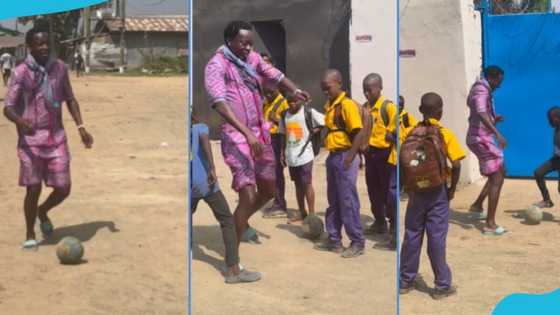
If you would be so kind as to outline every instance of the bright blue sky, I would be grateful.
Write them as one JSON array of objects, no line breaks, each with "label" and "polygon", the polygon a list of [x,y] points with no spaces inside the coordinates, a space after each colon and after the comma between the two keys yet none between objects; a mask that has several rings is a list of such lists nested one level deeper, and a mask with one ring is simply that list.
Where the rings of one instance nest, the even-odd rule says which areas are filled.
[{"label": "bright blue sky", "polygon": [[[129,0],[126,2],[127,8],[126,6],[127,15],[180,15],[187,14],[187,0]],[[10,20],[4,20],[0,21],[1,24],[5,26],[10,28],[14,28],[14,19]]]}]

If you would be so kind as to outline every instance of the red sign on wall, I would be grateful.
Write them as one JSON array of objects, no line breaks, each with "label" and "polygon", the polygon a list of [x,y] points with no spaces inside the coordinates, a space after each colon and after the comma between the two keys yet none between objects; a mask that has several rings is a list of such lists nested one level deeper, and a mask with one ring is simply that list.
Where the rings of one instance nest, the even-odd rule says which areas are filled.
[{"label": "red sign on wall", "polygon": [[372,42],[372,35],[356,35],[355,39],[357,43],[358,42],[363,43]]}]

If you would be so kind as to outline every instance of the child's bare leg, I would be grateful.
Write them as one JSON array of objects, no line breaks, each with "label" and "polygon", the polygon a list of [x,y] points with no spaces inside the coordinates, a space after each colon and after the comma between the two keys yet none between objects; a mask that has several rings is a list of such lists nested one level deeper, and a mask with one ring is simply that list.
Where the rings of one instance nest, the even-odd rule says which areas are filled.
[{"label": "child's bare leg", "polygon": [[315,213],[315,196],[314,189],[312,183],[310,183],[305,185],[306,189],[305,188],[307,202],[309,210],[309,214],[312,215],[316,214]]},{"label": "child's bare leg", "polygon": [[34,229],[35,223],[37,217],[38,201],[40,196],[41,190],[41,184],[27,187],[26,195],[24,202],[24,208],[26,224],[26,240],[31,240],[36,238]]},{"label": "child's bare leg", "polygon": [[61,203],[70,195],[71,187],[69,186],[67,187],[59,187],[55,188],[45,201],[45,202],[38,207],[38,217],[41,222],[45,222],[48,218],[47,213],[52,209]]},{"label": "child's bare leg", "polygon": [[306,214],[305,205],[305,195],[304,186],[298,181],[294,181],[295,185],[297,204],[298,204],[299,216],[291,219],[289,219],[288,223],[291,224],[295,224],[300,225],[302,224]]},{"label": "child's bare leg", "polygon": [[478,197],[475,201],[471,206],[470,211],[477,212],[483,212],[483,203],[486,198],[489,194],[490,187],[491,183],[491,179],[489,178],[488,178],[485,184]]},{"label": "child's bare leg", "polygon": [[504,180],[504,173],[503,169],[496,172],[489,177],[490,185],[488,195],[489,199],[488,216],[486,222],[486,228],[491,229],[496,229],[497,225],[495,221],[495,217],[500,195]]}]

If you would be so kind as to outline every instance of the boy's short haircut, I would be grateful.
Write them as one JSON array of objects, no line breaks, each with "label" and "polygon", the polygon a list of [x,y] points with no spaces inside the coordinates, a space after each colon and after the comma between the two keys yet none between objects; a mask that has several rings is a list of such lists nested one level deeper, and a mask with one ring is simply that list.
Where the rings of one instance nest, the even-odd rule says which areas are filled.
[{"label": "boy's short haircut", "polygon": [[484,69],[484,77],[487,78],[497,78],[504,75],[504,71],[500,67],[493,65],[491,65]]},{"label": "boy's short haircut", "polygon": [[443,101],[440,95],[434,92],[428,92],[423,95],[421,99],[421,103],[420,107],[423,114],[430,114],[444,106],[443,105]]},{"label": "boy's short haircut", "polygon": [[363,81],[363,84],[370,84],[371,82],[378,81],[382,89],[383,85],[383,80],[380,74],[375,73],[371,73],[367,75],[366,76]]}]

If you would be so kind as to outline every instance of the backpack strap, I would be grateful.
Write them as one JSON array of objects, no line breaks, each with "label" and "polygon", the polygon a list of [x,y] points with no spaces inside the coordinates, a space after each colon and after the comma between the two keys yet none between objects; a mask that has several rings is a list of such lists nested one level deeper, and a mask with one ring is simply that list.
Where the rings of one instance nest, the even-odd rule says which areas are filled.
[{"label": "backpack strap", "polygon": [[410,124],[409,113],[405,113],[403,116],[403,126],[406,128],[410,127]]},{"label": "backpack strap", "polygon": [[380,114],[384,125],[387,127],[389,123],[389,117],[387,108],[389,103],[392,103],[392,101],[387,99],[382,103],[380,110]]},{"label": "backpack strap", "polygon": [[276,114],[277,111],[280,106],[285,100],[285,99],[286,98],[282,97],[280,98],[272,105],[273,107],[271,111],[271,112]]},{"label": "backpack strap", "polygon": [[346,127],[344,122],[342,118],[342,112],[341,114],[342,106],[342,102],[337,104],[336,104],[334,109],[335,111],[333,119],[333,121],[337,129],[332,129],[328,131],[330,132],[343,132],[347,134]]},{"label": "backpack strap", "polygon": [[306,103],[304,106],[304,113],[306,126],[308,130],[308,138],[297,157],[301,157],[305,151],[307,147],[312,140],[314,127],[313,126],[312,114],[310,106]]}]

